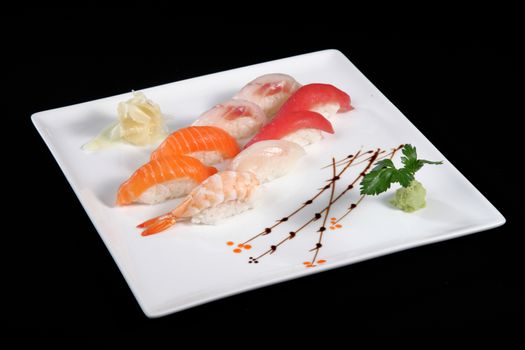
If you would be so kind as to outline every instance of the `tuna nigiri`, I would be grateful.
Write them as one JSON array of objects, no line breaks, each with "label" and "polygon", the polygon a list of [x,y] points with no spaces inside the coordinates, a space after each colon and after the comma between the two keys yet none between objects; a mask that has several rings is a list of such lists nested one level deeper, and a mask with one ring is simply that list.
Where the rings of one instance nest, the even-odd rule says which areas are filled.
[{"label": "tuna nigiri", "polygon": [[187,194],[200,183],[207,178],[217,172],[216,168],[206,166],[196,159],[188,156],[170,156],[163,158],[152,160],[142,166],[132,174],[130,178],[121,185],[118,191],[117,198],[117,205],[127,205],[135,202],[149,204],[154,204],[172,198],[183,196]]},{"label": "tuna nigiri", "polygon": [[211,126],[192,126],[190,127],[182,128],[169,135],[151,155],[152,160],[172,155],[188,155],[198,159],[207,165],[211,165],[220,162],[225,159],[231,158],[238,154],[240,150],[236,140],[225,131],[217,127]]},{"label": "tuna nigiri", "polygon": [[284,140],[266,140],[257,143],[239,153],[232,161],[229,168],[236,171],[249,171],[255,174],[261,182],[267,182],[285,175],[294,167],[299,159],[306,154],[302,147],[295,143]]},{"label": "tuna nigiri", "polygon": [[154,234],[165,230],[172,226],[178,221],[191,219],[193,223],[211,224],[225,217],[231,216],[252,208],[252,201],[256,190],[259,186],[259,182],[257,178],[253,173],[249,172],[223,171],[211,176],[200,185],[194,189],[190,193],[180,205],[170,212],[161,216],[148,220],[136,227],[145,229],[142,233],[143,236]]},{"label": "tuna nigiri", "polygon": [[249,83],[240,90],[233,98],[247,100],[256,104],[261,107],[266,114],[268,118],[272,118],[283,104],[301,85],[291,76],[284,74],[267,74],[259,77]]},{"label": "tuna nigiri", "polygon": [[334,130],[330,122],[319,113],[309,111],[287,112],[279,112],[276,117],[268,124],[263,127],[260,132],[256,135],[245,145],[244,149],[257,142],[265,140],[272,140],[283,139],[294,142],[302,146],[304,146],[322,139],[321,131],[334,134]]},{"label": "tuna nigiri", "polygon": [[278,113],[285,113],[295,111],[307,110],[320,113],[326,118],[329,118],[337,113],[341,113],[349,111],[352,109],[350,96],[341,90],[332,85],[315,83],[302,86],[287,100],[281,108]]},{"label": "tuna nigiri", "polygon": [[251,102],[243,100],[231,100],[215,106],[200,116],[192,125],[195,126],[216,126],[226,131],[233,137],[239,140],[245,139],[254,135],[266,123],[267,119],[265,114],[259,106]]}]

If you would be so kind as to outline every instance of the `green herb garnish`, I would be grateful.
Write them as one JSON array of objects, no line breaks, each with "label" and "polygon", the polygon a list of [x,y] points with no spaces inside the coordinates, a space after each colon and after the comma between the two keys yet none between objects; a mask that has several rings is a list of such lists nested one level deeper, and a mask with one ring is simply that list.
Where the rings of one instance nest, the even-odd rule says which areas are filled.
[{"label": "green herb garnish", "polygon": [[400,158],[404,168],[397,169],[391,159],[386,159],[378,161],[373,169],[363,177],[360,189],[362,195],[376,195],[388,190],[393,183],[398,183],[403,187],[408,187],[415,178],[414,175],[419,170],[426,164],[432,164],[437,165],[442,164],[442,162],[430,161],[422,159],[417,159],[417,155],[416,148],[409,144],[405,144],[402,150],[403,156]]}]

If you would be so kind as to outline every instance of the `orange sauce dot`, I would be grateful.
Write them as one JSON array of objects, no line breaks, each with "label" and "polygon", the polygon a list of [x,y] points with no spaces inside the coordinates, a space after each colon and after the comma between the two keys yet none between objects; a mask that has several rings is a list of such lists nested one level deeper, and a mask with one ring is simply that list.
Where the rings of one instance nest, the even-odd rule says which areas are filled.
[{"label": "orange sauce dot", "polygon": [[246,244],[245,246],[244,244],[244,249],[248,250],[252,248],[252,246],[248,244]]},{"label": "orange sauce dot", "polygon": [[309,265],[312,263],[310,262],[303,262],[304,265]]},{"label": "orange sauce dot", "polygon": [[226,243],[228,246],[232,246],[234,243],[235,242],[229,241]]},{"label": "orange sauce dot", "polygon": [[332,230],[335,230],[335,227],[333,226],[328,227]]},{"label": "orange sauce dot", "polygon": [[331,221],[336,221],[336,219],[337,218],[333,217],[332,216]]},{"label": "orange sauce dot", "polygon": [[238,244],[238,247],[242,248],[244,246],[241,242],[241,244]]},{"label": "orange sauce dot", "polygon": [[238,248],[237,248],[232,251],[235,253],[240,253],[242,250]]},{"label": "orange sauce dot", "polygon": [[343,226],[341,224],[337,224],[335,225],[337,228],[341,228]]},{"label": "orange sauce dot", "polygon": [[317,261],[318,264],[322,264],[326,262],[326,260],[322,259]]}]

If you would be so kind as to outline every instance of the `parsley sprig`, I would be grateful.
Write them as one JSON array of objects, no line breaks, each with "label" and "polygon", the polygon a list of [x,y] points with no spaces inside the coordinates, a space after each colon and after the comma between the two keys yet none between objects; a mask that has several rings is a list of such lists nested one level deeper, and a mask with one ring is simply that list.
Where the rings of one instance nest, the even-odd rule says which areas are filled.
[{"label": "parsley sprig", "polygon": [[376,195],[388,190],[393,183],[398,183],[403,187],[408,187],[415,178],[414,175],[419,170],[426,164],[431,164],[438,165],[443,163],[440,161],[432,161],[421,159],[417,159],[417,155],[416,148],[409,144],[405,144],[402,150],[403,156],[400,158],[404,168],[397,169],[391,159],[385,159],[378,161],[373,169],[362,178],[360,190],[362,195]]}]

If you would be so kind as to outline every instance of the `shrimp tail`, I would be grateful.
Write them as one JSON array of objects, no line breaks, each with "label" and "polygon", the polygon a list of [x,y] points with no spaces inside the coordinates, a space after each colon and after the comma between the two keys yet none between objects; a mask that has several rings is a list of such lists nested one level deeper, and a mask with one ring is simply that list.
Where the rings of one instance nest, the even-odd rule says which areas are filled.
[{"label": "shrimp tail", "polygon": [[181,217],[183,213],[189,205],[191,201],[191,197],[189,195],[176,209],[168,213],[148,220],[138,225],[137,224],[137,228],[146,229],[140,234],[143,236],[148,236],[165,230],[174,225],[177,221],[177,219]]},{"label": "shrimp tail", "polygon": [[146,236],[161,232],[167,229],[172,226],[176,223],[176,218],[171,213],[167,213],[169,214],[162,215],[158,217],[148,220],[142,223],[137,226],[139,228],[146,228],[141,234],[142,236]]}]

